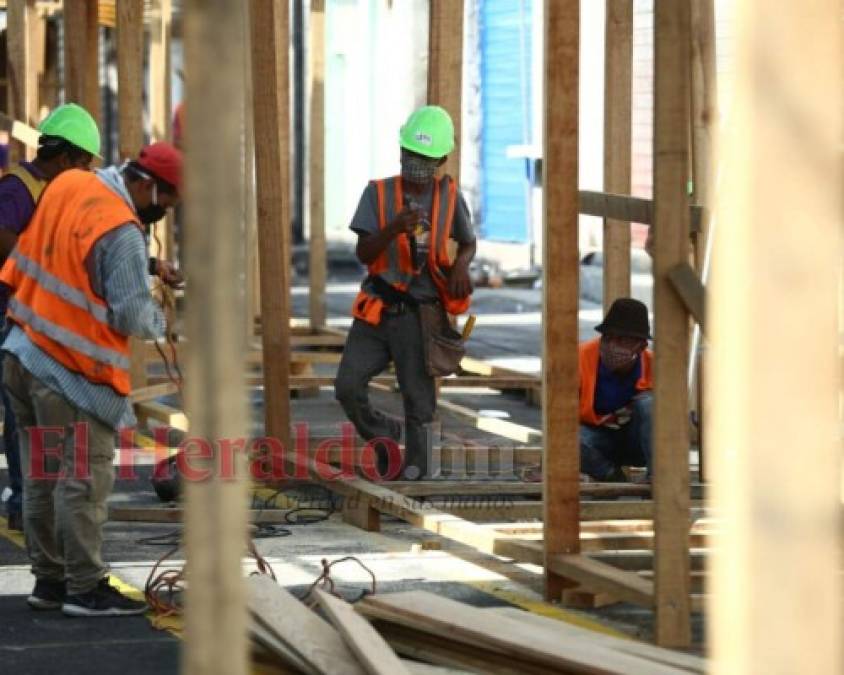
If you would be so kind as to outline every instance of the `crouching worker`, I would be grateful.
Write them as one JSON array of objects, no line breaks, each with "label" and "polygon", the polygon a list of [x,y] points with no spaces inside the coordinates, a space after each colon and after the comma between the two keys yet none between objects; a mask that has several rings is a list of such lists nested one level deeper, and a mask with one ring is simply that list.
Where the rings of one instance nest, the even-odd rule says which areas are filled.
[{"label": "crouching worker", "polygon": [[[419,315],[445,319],[445,314],[457,315],[467,311],[472,290],[468,268],[477,248],[468,209],[453,179],[447,175],[437,179],[436,173],[454,147],[454,128],[448,113],[438,106],[426,106],[414,111],[400,131],[401,175],[371,182],[364,190],[350,227],[358,236],[357,255],[369,272],[353,305],[354,320],[348,336],[335,385],[336,397],[364,440],[388,439],[387,443],[375,444],[378,474],[394,479],[402,472],[407,479],[419,479],[428,473],[428,451],[436,405],[436,387]],[[393,362],[403,399],[405,419],[405,454],[403,467],[390,465],[388,447],[401,441],[401,423],[371,406],[368,389],[370,380]],[[457,257],[452,265],[448,253],[449,238],[458,242]]]},{"label": "crouching worker", "polygon": [[36,586],[27,601],[34,610],[61,609],[66,615],[87,617],[132,615],[144,612],[147,605],[124,596],[110,584],[102,557],[102,527],[107,517],[106,501],[114,483],[115,430],[135,423],[129,399],[129,337],[154,338],[164,334],[164,316],[150,295],[144,225],[161,219],[165,209],[178,203],[181,180],[181,152],[164,142],[142,148],[138,158],[121,167],[92,172],[71,169],[54,178],[44,190],[29,225],[0,272],[0,280],[11,288],[7,317],[12,326],[1,348],[5,353],[3,380],[18,422],[24,479],[24,531]]},{"label": "crouching worker", "polygon": [[616,482],[627,481],[621,466],[646,467],[650,478],[652,451],[651,447],[653,355],[647,348],[650,332],[647,308],[640,301],[622,297],[613,303],[603,322],[596,329],[602,337],[581,344],[579,348],[580,406],[580,440],[581,472],[599,481]]}]

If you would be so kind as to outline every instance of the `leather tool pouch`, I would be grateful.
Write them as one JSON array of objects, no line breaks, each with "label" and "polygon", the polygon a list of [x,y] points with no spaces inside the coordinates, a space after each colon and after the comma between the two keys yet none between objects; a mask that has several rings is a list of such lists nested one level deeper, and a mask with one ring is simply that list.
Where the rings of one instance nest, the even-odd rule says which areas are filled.
[{"label": "leather tool pouch", "polygon": [[440,377],[454,374],[460,370],[460,364],[465,354],[464,342],[461,335],[451,327],[446,312],[439,303],[419,304],[419,313],[425,351],[426,366],[428,374],[434,377]]}]

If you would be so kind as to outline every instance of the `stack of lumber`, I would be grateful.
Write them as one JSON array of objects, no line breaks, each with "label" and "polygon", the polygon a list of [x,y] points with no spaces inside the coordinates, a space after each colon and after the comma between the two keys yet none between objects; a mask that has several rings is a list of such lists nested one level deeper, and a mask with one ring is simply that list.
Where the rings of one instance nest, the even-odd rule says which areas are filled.
[{"label": "stack of lumber", "polygon": [[481,609],[423,591],[412,591],[369,596],[354,606],[317,588],[311,595],[317,611],[311,609],[265,575],[250,578],[251,637],[264,662],[278,666],[278,672],[341,675],[442,675],[462,673],[480,673],[497,675],[575,673],[610,675],[683,675],[706,672],[706,665],[703,659],[597,633],[512,608]]}]

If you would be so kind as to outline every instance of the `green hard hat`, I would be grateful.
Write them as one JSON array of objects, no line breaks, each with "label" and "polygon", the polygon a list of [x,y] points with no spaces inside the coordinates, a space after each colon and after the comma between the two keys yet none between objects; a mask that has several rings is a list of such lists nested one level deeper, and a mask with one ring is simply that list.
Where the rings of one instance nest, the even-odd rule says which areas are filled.
[{"label": "green hard hat", "polygon": [[39,130],[42,134],[61,138],[101,159],[100,153],[100,134],[96,123],[92,116],[82,107],[74,103],[66,103],[54,109],[42,122],[39,126]]},{"label": "green hard hat", "polygon": [[447,111],[440,106],[423,106],[412,113],[400,130],[400,141],[401,147],[415,153],[429,157],[439,159],[449,154],[455,146],[453,121]]}]

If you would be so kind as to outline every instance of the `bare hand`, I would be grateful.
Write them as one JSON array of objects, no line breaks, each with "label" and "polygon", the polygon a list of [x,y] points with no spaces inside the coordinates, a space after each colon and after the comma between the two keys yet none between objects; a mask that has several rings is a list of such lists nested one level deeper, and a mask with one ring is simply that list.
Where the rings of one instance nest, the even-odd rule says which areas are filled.
[{"label": "bare hand", "polygon": [[469,273],[468,266],[459,264],[452,267],[448,276],[448,284],[449,294],[451,297],[461,299],[469,296],[474,291]]},{"label": "bare hand", "polygon": [[171,262],[160,260],[158,260],[156,272],[161,281],[165,284],[173,288],[179,288],[184,282],[184,276]]},{"label": "bare hand", "polygon": [[426,214],[421,209],[412,209],[405,207],[397,214],[392,222],[388,226],[389,230],[394,237],[400,234],[411,234],[419,223],[427,218]]}]

